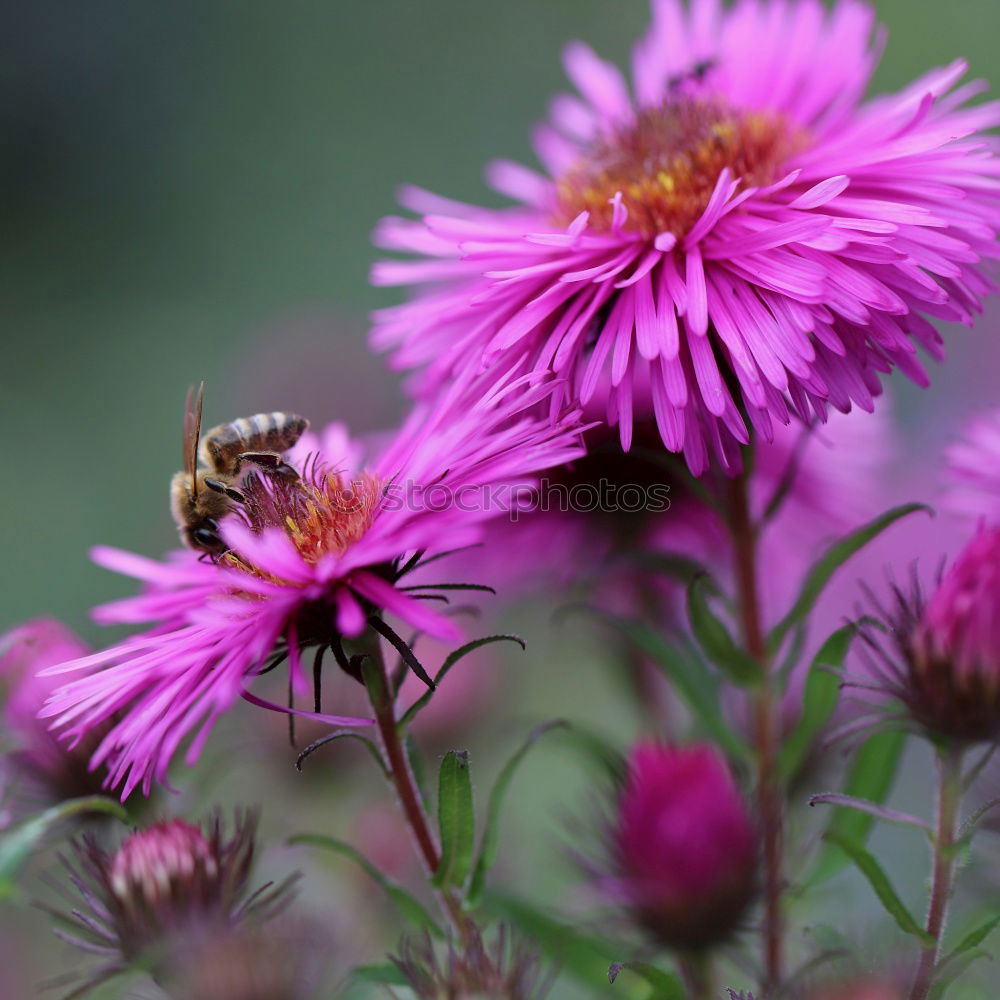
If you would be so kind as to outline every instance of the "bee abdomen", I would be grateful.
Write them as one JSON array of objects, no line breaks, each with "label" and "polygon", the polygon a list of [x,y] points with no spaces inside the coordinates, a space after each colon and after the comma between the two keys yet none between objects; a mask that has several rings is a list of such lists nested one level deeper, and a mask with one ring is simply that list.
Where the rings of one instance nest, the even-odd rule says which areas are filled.
[{"label": "bee abdomen", "polygon": [[239,419],[212,429],[202,439],[200,452],[202,463],[221,473],[232,471],[236,468],[240,454],[250,452],[272,452],[281,454],[293,446],[308,426],[308,421],[298,415],[280,412],[258,414]]}]

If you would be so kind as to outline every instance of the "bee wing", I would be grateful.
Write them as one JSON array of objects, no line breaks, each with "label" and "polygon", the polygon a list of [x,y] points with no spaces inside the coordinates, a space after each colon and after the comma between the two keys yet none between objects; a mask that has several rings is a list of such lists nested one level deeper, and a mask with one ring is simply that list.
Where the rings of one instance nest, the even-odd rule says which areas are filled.
[{"label": "bee wing", "polygon": [[187,393],[185,407],[183,444],[184,470],[188,477],[192,488],[192,495],[195,496],[197,491],[197,457],[202,416],[204,385],[203,381],[199,387],[197,394],[194,398],[194,387],[190,386]]}]

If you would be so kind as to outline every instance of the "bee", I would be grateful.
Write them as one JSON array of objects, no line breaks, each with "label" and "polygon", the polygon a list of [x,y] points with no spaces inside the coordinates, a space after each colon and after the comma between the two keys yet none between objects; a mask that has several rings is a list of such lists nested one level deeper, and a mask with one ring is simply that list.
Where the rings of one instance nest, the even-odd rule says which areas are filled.
[{"label": "bee", "polygon": [[182,540],[188,547],[216,557],[227,550],[219,532],[219,521],[246,499],[238,487],[246,464],[250,463],[270,475],[297,480],[299,475],[281,456],[294,445],[308,426],[308,421],[297,415],[279,412],[259,414],[219,425],[200,437],[204,382],[193,400],[193,387],[189,388],[185,408],[183,442],[184,469],[173,476],[171,483],[171,507]]}]

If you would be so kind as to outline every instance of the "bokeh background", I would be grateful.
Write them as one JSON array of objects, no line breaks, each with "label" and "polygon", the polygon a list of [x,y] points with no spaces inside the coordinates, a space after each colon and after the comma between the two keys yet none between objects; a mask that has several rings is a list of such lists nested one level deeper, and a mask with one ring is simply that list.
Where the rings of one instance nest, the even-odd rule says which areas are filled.
[{"label": "bokeh background", "polygon": [[[339,417],[362,431],[391,425],[403,408],[396,378],[366,348],[366,314],[396,296],[367,286],[376,219],[393,211],[396,186],[410,181],[461,199],[492,201],[481,180],[483,164],[494,155],[531,161],[528,135],[552,94],[565,88],[558,56],[565,41],[580,37],[621,63],[648,19],[645,0],[398,0],[211,3],[36,0],[5,7],[0,71],[0,183],[4,204],[0,243],[0,411],[4,433],[0,630],[42,613],[55,615],[98,643],[87,609],[128,591],[129,584],[89,564],[87,549],[98,541],[157,555],[176,541],[166,499],[169,476],[180,466],[181,408],[188,384],[205,379],[207,425],[246,413],[283,408],[305,413],[316,423]],[[526,726],[549,715],[579,715],[628,740],[636,724],[596,646],[557,626],[536,606],[508,619],[533,641],[526,658],[498,652],[482,669],[495,712],[467,740],[480,773],[479,792]],[[249,736],[262,717],[247,707],[213,744],[199,788],[162,808],[198,810],[209,799],[265,799],[265,828],[278,840],[296,826],[391,831],[396,815],[369,802],[374,775],[358,776],[362,756],[339,750],[300,779],[276,723],[273,753]],[[949,363],[935,371],[929,392],[892,383],[898,455],[885,469],[886,490],[934,500],[940,486],[940,451],[970,414],[999,401],[1000,311],[993,305],[975,331],[948,331]],[[890,37],[875,89],[897,88],[927,68],[964,55],[976,77],[994,73],[1000,8],[993,0],[881,0],[875,5]],[[569,866],[558,861],[560,812],[577,804],[588,783],[570,754],[553,750],[526,777],[504,835],[520,849],[506,866],[509,879],[543,899],[571,881]],[[370,890],[345,880],[342,864],[322,867],[306,888],[309,904],[344,926],[339,961],[377,960],[386,948],[378,919],[358,923],[351,915]],[[38,979],[73,962],[34,916],[0,910],[0,962],[28,940],[10,996],[31,996]],[[890,543],[893,557],[947,553],[957,530],[946,518]],[[876,919],[864,890],[844,878],[839,905],[858,906],[859,923]],[[907,842],[893,859],[902,880],[921,869],[921,846]],[[918,802],[927,769],[917,754],[899,796]],[[277,849],[276,870],[304,862]],[[919,876],[910,878],[910,897],[920,898]]]}]

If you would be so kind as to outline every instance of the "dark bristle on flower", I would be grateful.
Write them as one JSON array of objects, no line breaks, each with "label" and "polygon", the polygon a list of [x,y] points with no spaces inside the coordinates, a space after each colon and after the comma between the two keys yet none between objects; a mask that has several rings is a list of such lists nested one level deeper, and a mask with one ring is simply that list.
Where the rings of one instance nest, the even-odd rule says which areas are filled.
[{"label": "dark bristle on flower", "polygon": [[475,930],[463,945],[452,941],[444,948],[436,948],[429,935],[404,938],[400,945],[400,954],[391,958],[418,1000],[540,1000],[548,993],[549,979],[544,976],[540,959],[525,943],[512,937],[511,932],[504,924],[496,929],[493,942],[488,944],[479,930]]}]

